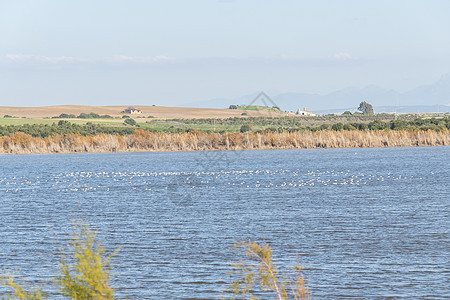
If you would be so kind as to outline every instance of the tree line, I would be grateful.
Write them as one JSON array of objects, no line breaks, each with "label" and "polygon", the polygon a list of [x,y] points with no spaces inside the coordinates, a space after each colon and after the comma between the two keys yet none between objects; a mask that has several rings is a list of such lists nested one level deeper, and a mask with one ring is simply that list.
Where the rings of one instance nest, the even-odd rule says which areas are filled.
[{"label": "tree line", "polygon": [[[310,126],[298,122],[295,117],[285,118],[268,118],[264,117],[256,118],[241,118],[220,120],[216,120],[217,124],[221,124],[240,125],[237,130],[222,130],[218,133],[224,133],[234,131],[259,133],[272,132],[301,132],[308,131],[312,132],[329,130],[336,131],[353,131],[400,130],[425,130],[440,131],[446,129],[450,129],[450,116],[436,118],[417,118],[412,120],[396,119],[388,121],[374,120],[370,122],[348,122],[324,123],[319,126]],[[110,126],[91,123],[81,124],[77,124],[61,119],[58,123],[46,124],[0,125],[0,136],[10,136],[15,133],[20,132],[36,137],[44,138],[57,134],[79,134],[83,136],[95,135],[100,133],[124,136],[135,133],[135,128],[128,126]],[[159,130],[149,128],[144,128],[144,130],[152,132],[161,131],[172,134],[196,131],[211,132],[213,130],[201,130],[195,126],[204,123],[206,119],[202,121],[194,120],[185,120],[187,123],[182,123],[183,120],[177,120],[182,124],[186,124],[190,128],[166,128]]]},{"label": "tree line", "polygon": [[21,132],[32,136],[33,137],[39,137],[43,138],[58,134],[66,135],[67,134],[79,134],[84,136],[95,135],[101,133],[109,134],[126,135],[134,133],[135,128],[127,127],[119,127],[105,126],[88,122],[84,125],[72,123],[61,119],[58,123],[48,124],[35,124],[13,125],[0,126],[0,136],[10,136],[15,133]]},{"label": "tree line", "polygon": [[90,112],[92,113],[81,113],[77,116],[74,114],[69,114],[63,113],[58,116],[52,118],[65,119],[69,118],[92,119],[110,119],[115,118],[109,115],[100,115],[96,113]]},{"label": "tree line", "polygon": [[215,124],[218,126],[240,126],[247,124],[254,128],[262,127],[271,128],[287,128],[303,130],[312,130],[314,131],[328,129],[339,129],[342,125],[338,125],[332,128],[333,125],[341,123],[343,125],[348,124],[343,130],[363,130],[370,129],[374,130],[385,129],[397,129],[402,126],[405,130],[408,127],[419,129],[436,129],[436,126],[442,128],[447,128],[450,121],[450,116],[425,119],[410,115],[397,116],[392,114],[377,114],[372,116],[362,115],[344,115],[340,116],[332,115],[328,115],[309,117],[297,117],[293,116],[275,117],[236,117],[221,119],[214,119],[210,118],[200,119],[178,119],[156,120],[151,123],[162,125],[177,125],[185,127],[190,125],[193,129],[197,125],[210,125]]}]

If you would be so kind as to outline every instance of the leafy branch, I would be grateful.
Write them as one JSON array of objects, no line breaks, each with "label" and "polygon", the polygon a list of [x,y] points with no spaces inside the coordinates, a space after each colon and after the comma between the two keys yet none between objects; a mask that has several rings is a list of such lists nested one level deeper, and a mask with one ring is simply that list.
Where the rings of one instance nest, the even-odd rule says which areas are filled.
[{"label": "leafy branch", "polygon": [[243,299],[257,299],[255,295],[265,292],[273,292],[277,300],[296,299],[310,299],[311,295],[309,290],[305,285],[304,278],[301,271],[302,269],[298,262],[291,270],[294,275],[280,274],[277,267],[273,262],[272,257],[272,249],[267,243],[261,244],[249,240],[236,243],[232,248],[240,252],[244,252],[245,259],[239,259],[239,263],[232,263],[233,271],[229,275],[238,274],[239,278],[231,283],[228,292],[238,295]]}]

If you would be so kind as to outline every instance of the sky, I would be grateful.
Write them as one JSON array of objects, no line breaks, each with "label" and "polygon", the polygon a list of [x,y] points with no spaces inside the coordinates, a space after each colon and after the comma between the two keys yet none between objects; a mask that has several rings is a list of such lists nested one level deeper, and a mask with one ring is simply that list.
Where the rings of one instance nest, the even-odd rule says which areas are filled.
[{"label": "sky", "polygon": [[270,94],[297,92],[324,94],[344,88],[377,85],[383,88],[405,91],[437,81],[442,75],[450,73],[450,1],[444,0],[316,0],[312,1],[292,0],[168,0],[162,1],[68,0],[0,0],[0,106],[41,106],[71,104],[94,105],[157,105],[174,106],[216,98],[232,98],[262,90]]}]

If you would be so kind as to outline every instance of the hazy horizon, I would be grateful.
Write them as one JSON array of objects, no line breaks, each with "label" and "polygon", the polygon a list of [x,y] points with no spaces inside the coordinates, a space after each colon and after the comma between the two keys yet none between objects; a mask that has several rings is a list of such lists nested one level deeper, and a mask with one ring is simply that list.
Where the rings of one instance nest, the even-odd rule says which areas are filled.
[{"label": "hazy horizon", "polygon": [[[177,106],[219,98],[235,98],[262,90],[271,95],[286,93],[307,93],[323,95],[349,87],[361,88],[372,85],[402,93],[421,86],[435,83],[444,75],[450,73],[450,37],[448,33],[450,5],[449,1],[327,1],[323,0],[311,2],[287,1],[177,1],[166,2],[152,1],[137,1],[125,4],[117,1],[79,1],[75,3],[45,0],[37,2],[29,1],[3,1],[0,5],[0,32],[2,39],[0,50],[0,106],[42,106],[75,104],[86,105],[153,105]],[[422,105],[429,104],[428,98]]]}]

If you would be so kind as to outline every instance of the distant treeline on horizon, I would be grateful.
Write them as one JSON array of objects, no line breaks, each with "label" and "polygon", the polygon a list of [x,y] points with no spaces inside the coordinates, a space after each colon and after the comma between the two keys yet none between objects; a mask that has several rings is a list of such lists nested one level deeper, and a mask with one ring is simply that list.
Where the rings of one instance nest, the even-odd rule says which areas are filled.
[{"label": "distant treeline on horizon", "polygon": [[[196,131],[209,133],[214,132],[221,134],[228,132],[251,132],[261,134],[271,132],[308,132],[325,131],[329,130],[334,131],[366,131],[389,130],[406,130],[411,131],[420,130],[440,131],[446,129],[450,129],[450,116],[427,118],[401,119],[393,117],[395,119],[387,120],[385,115],[383,118],[375,116],[357,119],[353,117],[336,117],[332,118],[320,117],[301,118],[295,117],[279,117],[273,118],[263,117],[241,118],[233,118],[213,120],[214,119],[179,119],[159,121],[160,122],[166,122],[170,121],[182,124],[184,128],[176,128],[172,126],[167,128],[157,129],[149,127],[142,127],[145,131],[156,132],[163,132],[173,134]],[[61,120],[56,123],[50,124],[0,125],[0,136],[11,136],[16,133],[24,133],[34,137],[39,137],[43,138],[57,135],[78,134],[84,136],[96,135],[101,133],[124,136],[133,134],[138,126],[123,126],[120,124],[117,126],[95,124],[91,122],[82,125],[63,120]],[[223,129],[215,131],[209,129],[205,130],[201,128],[201,125],[210,124],[213,122],[223,127],[230,126],[228,130]]]}]

